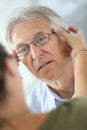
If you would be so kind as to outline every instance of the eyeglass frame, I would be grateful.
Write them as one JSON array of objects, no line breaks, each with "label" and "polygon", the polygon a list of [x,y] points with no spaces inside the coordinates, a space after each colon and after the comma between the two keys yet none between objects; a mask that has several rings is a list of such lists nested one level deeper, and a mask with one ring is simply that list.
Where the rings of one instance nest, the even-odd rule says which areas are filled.
[{"label": "eyeglass frame", "polygon": [[[50,33],[44,33],[34,39],[32,42],[28,43],[22,44],[23,46],[27,45],[26,48],[28,49],[25,53],[18,56],[17,51],[20,47],[16,48],[15,51],[18,57],[20,57],[27,54],[29,51],[31,43],[32,44],[37,45],[35,46],[40,46],[46,43],[50,40],[50,35],[54,33],[52,30]],[[48,41],[44,41],[46,42],[39,44],[34,42],[38,39],[36,38],[38,38],[43,35],[44,35],[47,34],[48,35],[47,40]]]}]

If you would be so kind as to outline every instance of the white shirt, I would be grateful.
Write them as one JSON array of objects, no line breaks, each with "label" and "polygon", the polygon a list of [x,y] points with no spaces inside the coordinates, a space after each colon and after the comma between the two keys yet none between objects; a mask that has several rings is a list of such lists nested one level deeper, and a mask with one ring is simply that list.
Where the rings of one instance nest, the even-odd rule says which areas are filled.
[{"label": "white shirt", "polygon": [[[27,105],[28,105],[30,110],[35,113],[42,113],[49,112],[54,109],[60,104],[66,101],[69,101],[66,99],[64,99],[59,96],[47,86],[45,82],[39,81],[30,93],[27,99]],[[55,99],[59,100],[58,101],[57,105],[56,107]]]}]

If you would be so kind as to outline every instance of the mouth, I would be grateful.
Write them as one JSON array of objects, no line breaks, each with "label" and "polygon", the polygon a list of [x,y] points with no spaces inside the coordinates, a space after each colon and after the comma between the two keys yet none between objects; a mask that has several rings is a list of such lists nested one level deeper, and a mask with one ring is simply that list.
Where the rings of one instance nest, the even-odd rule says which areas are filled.
[{"label": "mouth", "polygon": [[52,61],[53,60],[49,61],[39,67],[37,71],[39,71],[44,67],[52,62]]}]

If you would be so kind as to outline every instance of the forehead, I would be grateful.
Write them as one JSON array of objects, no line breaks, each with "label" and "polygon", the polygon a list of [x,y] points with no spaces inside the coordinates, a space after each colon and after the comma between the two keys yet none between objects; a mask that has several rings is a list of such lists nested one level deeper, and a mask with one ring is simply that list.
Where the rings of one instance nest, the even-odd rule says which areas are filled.
[{"label": "forehead", "polygon": [[[36,19],[32,21],[24,21],[17,24],[14,28],[12,34],[12,39],[13,43],[18,43],[23,40],[29,40],[34,39],[32,38],[36,36],[38,32],[46,32],[50,30],[49,24],[47,20],[44,18],[39,18],[37,19]],[[25,39],[28,37],[30,39]]]}]

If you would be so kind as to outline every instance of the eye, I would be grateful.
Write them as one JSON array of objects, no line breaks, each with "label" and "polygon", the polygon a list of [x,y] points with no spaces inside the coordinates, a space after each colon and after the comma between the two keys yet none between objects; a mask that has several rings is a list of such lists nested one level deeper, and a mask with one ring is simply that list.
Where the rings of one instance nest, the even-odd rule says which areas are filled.
[{"label": "eye", "polygon": [[27,53],[25,52],[29,51],[29,47],[26,43],[26,45],[23,45],[16,49],[18,50],[15,52],[20,53]]},{"label": "eye", "polygon": [[38,46],[42,44],[43,44],[46,39],[47,38],[43,35],[44,36],[41,36],[35,39],[34,43]]}]

